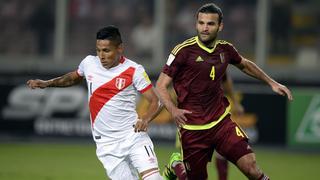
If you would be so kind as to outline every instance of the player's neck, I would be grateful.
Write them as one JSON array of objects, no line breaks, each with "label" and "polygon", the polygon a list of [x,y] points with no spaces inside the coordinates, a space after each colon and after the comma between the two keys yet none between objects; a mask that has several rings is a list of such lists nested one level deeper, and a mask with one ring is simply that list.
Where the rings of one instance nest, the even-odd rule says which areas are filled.
[{"label": "player's neck", "polygon": [[116,61],[111,65],[108,67],[106,67],[106,69],[110,69],[115,67],[119,65],[120,63],[118,60]]},{"label": "player's neck", "polygon": [[201,41],[202,40],[199,41],[200,43],[208,48],[213,48],[215,44],[215,38],[214,40],[205,42]]},{"label": "player's neck", "polygon": [[212,40],[212,41],[205,43],[204,43],[206,47],[211,48],[213,48],[215,44],[215,40]]},{"label": "player's neck", "polygon": [[121,54],[115,62],[114,60],[114,63],[107,69],[110,69],[119,65],[119,64],[124,62],[125,60],[124,56],[122,55]]}]

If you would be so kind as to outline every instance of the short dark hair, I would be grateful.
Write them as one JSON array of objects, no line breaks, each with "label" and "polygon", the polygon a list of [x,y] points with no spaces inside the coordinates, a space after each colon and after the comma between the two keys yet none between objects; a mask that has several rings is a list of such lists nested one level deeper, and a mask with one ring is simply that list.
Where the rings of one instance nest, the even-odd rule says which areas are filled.
[{"label": "short dark hair", "polygon": [[216,4],[212,3],[207,3],[209,4],[205,4],[198,9],[196,16],[197,19],[200,12],[201,13],[209,13],[218,14],[219,16],[219,24],[221,23],[223,19],[223,15],[222,11]]},{"label": "short dark hair", "polygon": [[108,40],[112,41],[115,45],[118,45],[122,43],[121,35],[118,28],[112,25],[105,27],[99,30],[96,35],[96,39],[99,40]]}]

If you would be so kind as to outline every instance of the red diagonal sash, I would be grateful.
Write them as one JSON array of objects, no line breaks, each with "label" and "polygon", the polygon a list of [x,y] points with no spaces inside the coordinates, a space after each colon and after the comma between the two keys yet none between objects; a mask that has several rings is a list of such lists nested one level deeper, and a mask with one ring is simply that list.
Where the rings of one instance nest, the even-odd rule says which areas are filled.
[{"label": "red diagonal sash", "polygon": [[[94,122],[97,115],[105,104],[114,96],[123,90],[127,87],[132,84],[132,80],[134,72],[135,72],[135,68],[131,67],[130,67],[119,75],[114,78],[101,86],[94,91],[90,98],[89,103],[90,112],[92,124],[92,126]],[[121,79],[120,83],[124,83],[119,86],[119,79]]]}]

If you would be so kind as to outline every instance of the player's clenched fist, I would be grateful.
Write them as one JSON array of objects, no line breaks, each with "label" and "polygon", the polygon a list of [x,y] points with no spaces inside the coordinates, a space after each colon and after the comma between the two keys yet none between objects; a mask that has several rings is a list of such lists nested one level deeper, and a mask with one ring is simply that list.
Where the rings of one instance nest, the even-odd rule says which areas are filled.
[{"label": "player's clenched fist", "polygon": [[48,82],[43,80],[37,79],[33,80],[28,80],[27,83],[28,87],[32,89],[39,88],[43,89],[44,88],[48,87]]},{"label": "player's clenched fist", "polygon": [[137,132],[146,132],[148,127],[148,122],[146,120],[138,119],[137,120],[137,121],[135,125],[134,126],[134,131]]}]

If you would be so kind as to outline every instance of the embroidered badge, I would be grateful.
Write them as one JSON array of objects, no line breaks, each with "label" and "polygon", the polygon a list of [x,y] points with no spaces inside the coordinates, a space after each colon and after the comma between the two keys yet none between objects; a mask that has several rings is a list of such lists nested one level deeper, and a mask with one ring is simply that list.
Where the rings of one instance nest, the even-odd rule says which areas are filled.
[{"label": "embroidered badge", "polygon": [[122,78],[116,78],[115,87],[116,85],[117,89],[121,90],[121,89],[125,87],[126,79]]}]

